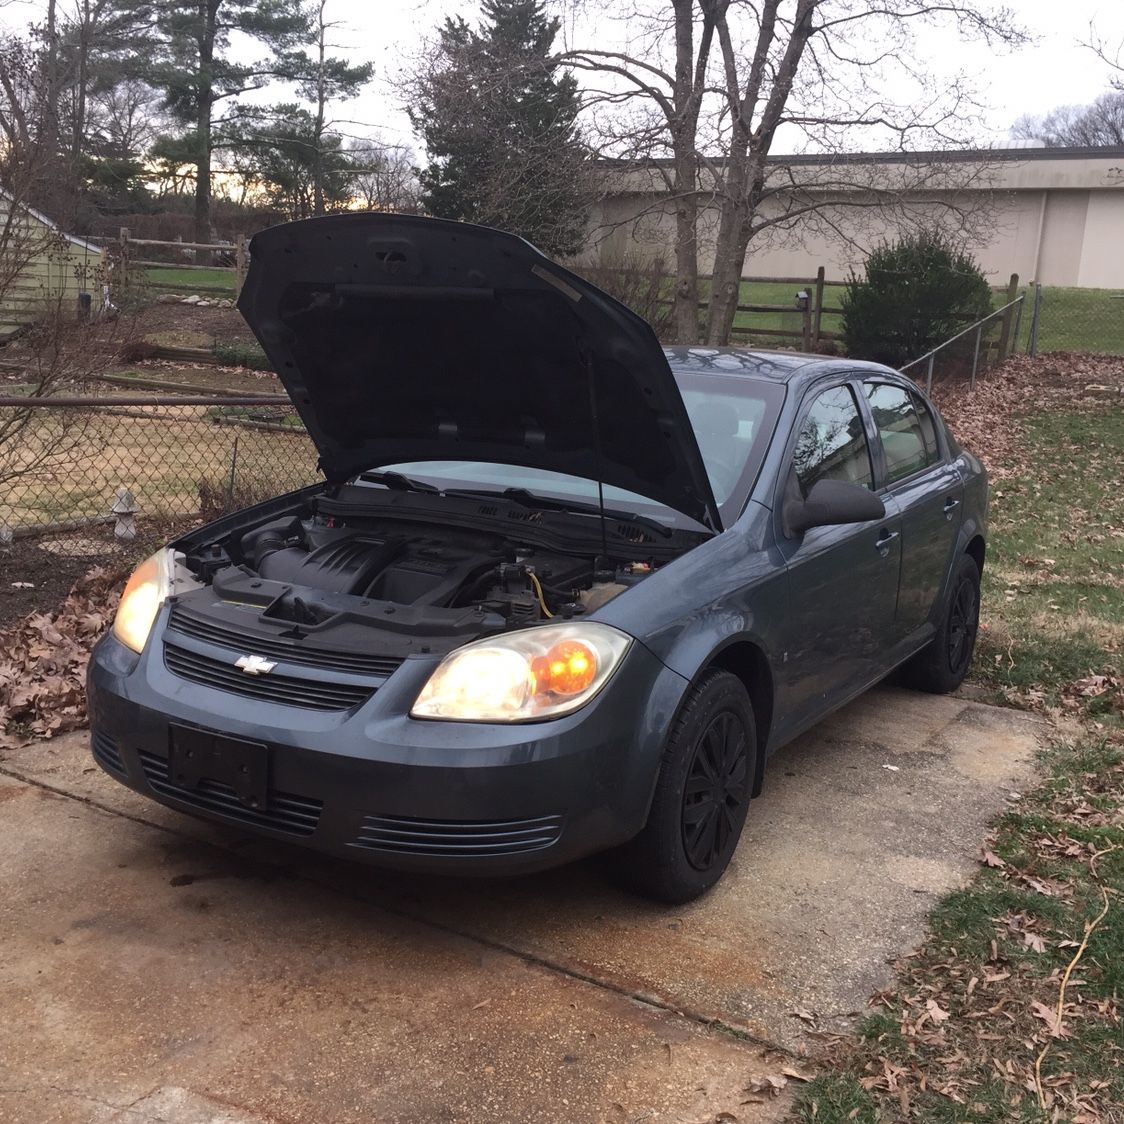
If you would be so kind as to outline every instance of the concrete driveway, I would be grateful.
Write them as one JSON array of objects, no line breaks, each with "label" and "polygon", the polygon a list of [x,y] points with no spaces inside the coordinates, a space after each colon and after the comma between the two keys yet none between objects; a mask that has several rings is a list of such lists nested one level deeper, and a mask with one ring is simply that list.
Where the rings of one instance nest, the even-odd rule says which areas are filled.
[{"label": "concrete driveway", "polygon": [[760,1094],[762,1082],[795,1067],[810,1032],[846,1028],[890,977],[889,961],[918,942],[932,901],[970,875],[987,820],[1026,782],[1039,728],[1026,714],[884,688],[859,701],[774,758],[730,873],[704,901],[673,910],[631,900],[603,881],[596,862],[511,882],[461,882],[385,875],[206,825],[159,807],[114,784],[95,768],[77,734],[0,757],[0,1121],[252,1122],[715,1121],[725,1111],[741,1122],[778,1119],[788,1102]]}]

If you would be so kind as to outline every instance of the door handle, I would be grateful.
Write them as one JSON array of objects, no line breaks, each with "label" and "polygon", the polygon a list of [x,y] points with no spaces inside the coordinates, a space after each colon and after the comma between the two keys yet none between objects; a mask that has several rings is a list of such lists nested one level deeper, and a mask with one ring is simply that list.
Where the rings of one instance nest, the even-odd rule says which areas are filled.
[{"label": "door handle", "polygon": [[944,507],[944,511],[946,518],[951,519],[955,510],[960,504],[961,501],[957,498],[953,497],[949,497],[945,502]]},{"label": "door handle", "polygon": [[881,555],[884,557],[888,556],[891,543],[900,536],[900,532],[883,529],[876,540],[876,547]]}]

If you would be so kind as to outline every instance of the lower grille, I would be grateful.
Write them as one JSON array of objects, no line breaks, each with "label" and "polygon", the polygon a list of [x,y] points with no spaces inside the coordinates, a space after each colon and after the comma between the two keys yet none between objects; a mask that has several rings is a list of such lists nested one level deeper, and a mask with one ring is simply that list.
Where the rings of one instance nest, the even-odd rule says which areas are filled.
[{"label": "lower grille", "polygon": [[91,752],[97,762],[110,773],[120,777],[125,777],[127,772],[117,744],[112,738],[100,731],[94,730],[91,735]]},{"label": "lower grille", "polygon": [[166,642],[164,650],[165,666],[175,674],[196,683],[243,696],[306,709],[332,711],[349,709],[365,702],[374,692],[373,686],[347,684],[273,674],[258,676],[247,675],[234,666],[232,661],[217,659]]},{"label": "lower grille", "polygon": [[232,788],[221,783],[205,780],[196,788],[184,788],[170,781],[167,759],[142,750],[140,759],[148,784],[156,793],[192,807],[221,815],[225,819],[245,825],[264,827],[294,835],[310,835],[316,830],[322,809],[322,801],[295,794],[269,790],[267,808],[251,809],[242,804]]},{"label": "lower grille", "polygon": [[353,846],[392,853],[436,855],[454,857],[479,857],[509,855],[540,850],[553,845],[562,833],[563,817],[557,814],[530,819],[497,821],[440,821],[381,816],[365,816]]}]

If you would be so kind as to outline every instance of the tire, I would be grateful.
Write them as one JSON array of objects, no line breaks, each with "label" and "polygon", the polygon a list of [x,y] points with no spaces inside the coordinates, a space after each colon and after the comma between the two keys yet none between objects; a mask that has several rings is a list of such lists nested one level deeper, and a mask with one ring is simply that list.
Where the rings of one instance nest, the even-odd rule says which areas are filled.
[{"label": "tire", "polygon": [[902,681],[916,689],[932,693],[950,693],[961,684],[970,666],[977,636],[980,604],[980,571],[975,559],[965,555],[960,558],[953,573],[940,625],[932,641],[903,667]]},{"label": "tire", "polygon": [[739,679],[726,671],[708,670],[690,689],[671,726],[648,819],[640,834],[609,857],[615,878],[628,889],[661,902],[679,904],[695,899],[713,886],[725,871],[741,836],[754,783],[758,751],[754,715],[748,693]]}]

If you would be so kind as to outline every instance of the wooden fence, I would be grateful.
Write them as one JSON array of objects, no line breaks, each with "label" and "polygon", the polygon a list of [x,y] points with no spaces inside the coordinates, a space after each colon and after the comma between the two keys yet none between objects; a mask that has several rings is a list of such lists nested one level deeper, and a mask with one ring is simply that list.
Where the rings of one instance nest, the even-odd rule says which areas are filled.
[{"label": "wooden fence", "polygon": [[[132,238],[128,229],[122,227],[118,239],[107,246],[107,250],[122,269],[126,271],[135,267],[146,269],[187,269],[222,274],[233,274],[233,297],[237,297],[244,282],[249,260],[247,239],[241,233],[233,243],[202,243]],[[185,260],[159,261],[133,255],[143,254],[146,247],[162,247],[197,256],[201,253],[222,255],[229,258],[229,264],[208,264]],[[145,283],[148,288],[159,291],[182,292],[186,289],[198,295],[231,297],[231,287],[227,285],[212,286],[158,281],[146,278]]]}]

